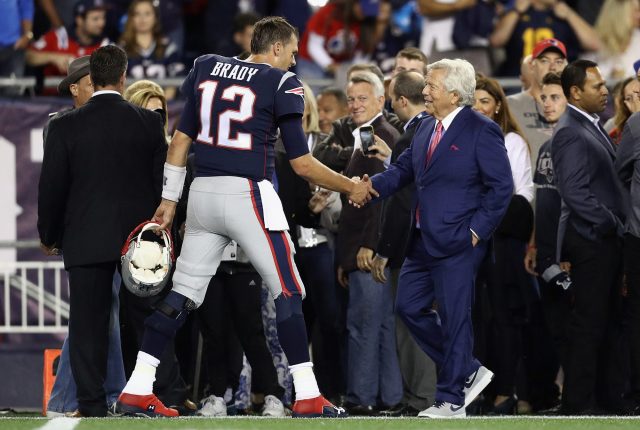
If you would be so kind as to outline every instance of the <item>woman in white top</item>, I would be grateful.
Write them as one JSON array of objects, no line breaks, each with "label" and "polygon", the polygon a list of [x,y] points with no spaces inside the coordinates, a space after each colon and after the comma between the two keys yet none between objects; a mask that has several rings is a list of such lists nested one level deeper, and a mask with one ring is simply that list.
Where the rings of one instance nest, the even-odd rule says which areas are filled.
[{"label": "woman in white top", "polygon": [[528,144],[523,137],[523,133],[511,113],[504,93],[498,82],[490,78],[479,76],[476,81],[475,102],[473,109],[493,120],[499,125],[505,136],[505,143],[514,181],[514,193],[525,197],[530,203],[533,199],[534,189],[531,167],[531,156]]},{"label": "woman in white top", "polygon": [[492,413],[500,415],[513,413],[517,410],[530,408],[527,393],[516,392],[516,372],[518,363],[524,356],[524,335],[529,329],[531,313],[539,309],[531,276],[525,272],[522,262],[525,255],[527,243],[533,228],[533,211],[531,205],[534,196],[529,147],[509,109],[504,92],[495,79],[477,76],[474,110],[495,121],[501,128],[505,136],[505,143],[514,181],[514,192],[508,210],[493,236],[494,258],[486,258],[479,272],[476,296],[487,298],[490,309],[490,317],[479,310],[482,323],[487,326],[488,339],[479,339],[480,344],[487,343],[486,351],[491,351],[491,357],[485,357],[494,363],[496,396],[494,400]]}]

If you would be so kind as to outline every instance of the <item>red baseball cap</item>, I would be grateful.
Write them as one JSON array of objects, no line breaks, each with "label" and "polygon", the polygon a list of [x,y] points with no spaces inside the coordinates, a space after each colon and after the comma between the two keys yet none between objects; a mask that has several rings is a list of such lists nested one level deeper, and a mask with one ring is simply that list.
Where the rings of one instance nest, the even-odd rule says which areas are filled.
[{"label": "red baseball cap", "polygon": [[557,51],[561,54],[566,58],[567,54],[566,48],[562,41],[552,38],[542,40],[535,45],[532,54],[532,58],[537,58],[543,53],[548,50],[553,49]]}]

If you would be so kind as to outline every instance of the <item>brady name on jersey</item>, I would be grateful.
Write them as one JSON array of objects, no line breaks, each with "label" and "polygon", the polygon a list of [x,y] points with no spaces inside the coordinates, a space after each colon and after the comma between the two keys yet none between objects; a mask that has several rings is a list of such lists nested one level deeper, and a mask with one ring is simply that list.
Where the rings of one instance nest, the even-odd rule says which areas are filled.
[{"label": "brady name on jersey", "polygon": [[[294,73],[278,69],[263,63],[256,63],[215,55],[205,55],[197,58],[182,87],[182,93],[188,98],[178,129],[194,140],[196,176],[238,176],[258,181],[265,179],[271,180],[274,170],[274,150],[279,120],[292,115],[301,117],[304,111],[304,94],[301,82]],[[308,153],[307,141],[284,141],[289,159],[293,159]]]}]

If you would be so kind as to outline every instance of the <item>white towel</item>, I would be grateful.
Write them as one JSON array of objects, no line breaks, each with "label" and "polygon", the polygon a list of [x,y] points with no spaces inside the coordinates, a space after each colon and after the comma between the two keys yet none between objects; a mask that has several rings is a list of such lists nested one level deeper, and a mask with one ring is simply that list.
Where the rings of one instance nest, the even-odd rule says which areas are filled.
[{"label": "white towel", "polygon": [[289,228],[284,212],[282,204],[271,182],[267,180],[258,182],[264,215],[265,228],[272,231],[280,231],[289,230]]}]

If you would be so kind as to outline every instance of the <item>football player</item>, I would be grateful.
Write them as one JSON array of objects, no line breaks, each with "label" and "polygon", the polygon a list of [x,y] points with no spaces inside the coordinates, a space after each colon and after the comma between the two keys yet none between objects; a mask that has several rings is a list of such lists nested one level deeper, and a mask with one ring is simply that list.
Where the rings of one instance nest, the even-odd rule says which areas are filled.
[{"label": "football player", "polygon": [[299,42],[296,30],[282,17],[267,17],[256,23],[251,43],[251,55],[245,60],[205,54],[196,60],[182,87],[187,99],[180,123],[169,148],[164,170],[163,199],[153,218],[164,228],[170,227],[184,182],[186,158],[191,144],[195,140],[195,164],[197,173],[190,190],[184,242],[173,279],[173,288],[154,314],[145,321],[146,330],[135,369],[118,401],[118,410],[122,413],[152,416],[176,416],[178,412],[164,406],[152,393],[155,371],[165,346],[172,339],[188,312],[202,303],[210,279],[216,271],[224,249],[230,240],[235,240],[243,249],[268,286],[276,304],[278,336],[289,363],[296,394],[293,415],[304,417],[341,417],[346,415],[344,409],[335,407],[320,394],[310,360],[302,304],[305,290],[293,260],[293,248],[282,206],[270,181],[274,172],[274,143],[279,129],[293,170],[300,176],[321,187],[345,193],[355,204],[364,204],[375,194],[368,177],[350,179],[331,170],[310,156],[301,121],[304,108],[304,90],[296,75],[287,71],[294,64]]}]

